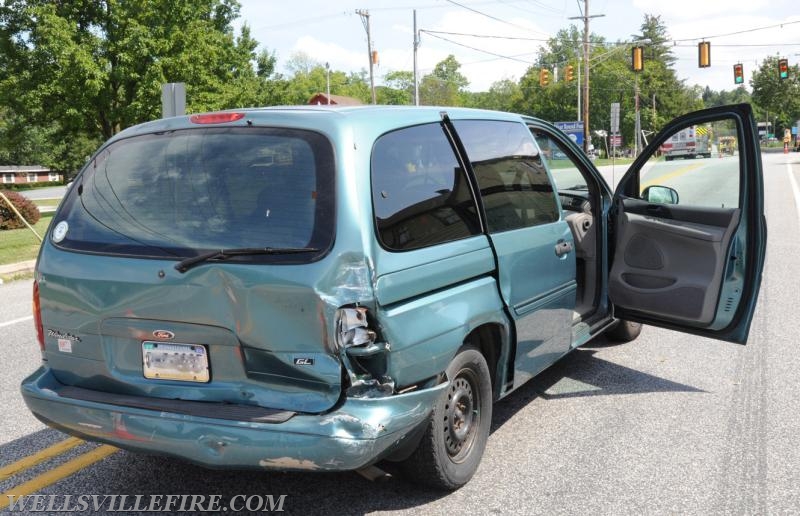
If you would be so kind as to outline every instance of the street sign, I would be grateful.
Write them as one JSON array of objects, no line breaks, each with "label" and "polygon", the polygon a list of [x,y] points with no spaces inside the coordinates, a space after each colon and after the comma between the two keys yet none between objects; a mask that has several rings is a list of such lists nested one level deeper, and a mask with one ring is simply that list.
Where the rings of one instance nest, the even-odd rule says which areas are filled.
[{"label": "street sign", "polygon": [[555,122],[554,125],[568,135],[577,145],[582,146],[583,142],[584,125],[582,121],[568,121],[566,122]]},{"label": "street sign", "polygon": [[616,134],[614,135],[610,135],[609,140],[609,142],[612,146],[619,147],[622,145],[622,135]]},{"label": "street sign", "polygon": [[620,103],[611,103],[611,116],[610,114],[611,121],[611,133],[618,133],[619,131],[620,106]]}]

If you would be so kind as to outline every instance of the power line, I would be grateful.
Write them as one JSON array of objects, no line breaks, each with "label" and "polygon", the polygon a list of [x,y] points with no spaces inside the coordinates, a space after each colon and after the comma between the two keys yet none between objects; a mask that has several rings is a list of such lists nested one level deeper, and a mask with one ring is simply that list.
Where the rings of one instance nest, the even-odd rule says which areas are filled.
[{"label": "power line", "polygon": [[[327,14],[311,17],[307,17],[269,25],[263,25],[259,26],[254,30],[280,29],[300,25],[306,25],[328,21],[335,17],[352,16],[352,13],[348,11],[334,11]],[[396,7],[369,7],[373,11],[407,11],[411,8],[404,6]],[[423,9],[441,9],[447,7],[441,3],[418,6],[413,7],[418,10]],[[471,3],[472,6],[487,5],[496,5],[500,0],[488,0]],[[505,0],[509,4],[524,1],[522,0]]]},{"label": "power line", "polygon": [[[714,43],[714,47],[770,47],[795,46],[800,46],[800,43],[776,43],[754,44],[724,44]],[[674,47],[685,48],[696,48],[696,44],[675,44]]]},{"label": "power line", "polygon": [[259,26],[253,29],[255,31],[286,28],[298,25],[308,25],[325,22],[330,22],[332,18],[344,16],[351,16],[353,13],[345,12],[337,12],[335,13],[313,17],[294,20],[276,24]]},{"label": "power line", "polygon": [[534,64],[533,62],[527,61],[510,56],[499,54],[482,49],[463,44],[438,35],[432,33],[428,31],[419,31],[421,32],[425,32],[432,36],[450,43],[470,49],[476,51],[495,56],[499,58],[507,59],[515,61],[524,63],[530,65]]},{"label": "power line", "polygon": [[702,39],[706,40],[714,38],[718,38],[742,34],[779,27],[782,28],[786,25],[791,25],[800,23],[800,20],[797,21],[785,22],[777,24],[749,29],[711,36],[705,36],[701,38],[694,38],[678,39],[672,40],[676,42],[694,41]]},{"label": "power line", "polygon": [[[470,37],[494,39],[519,40],[527,41],[546,42],[553,40],[560,44],[565,45],[571,44],[580,45],[581,43],[577,41],[570,41],[560,40],[554,37],[550,38],[532,38],[508,36],[465,33],[446,31],[439,31],[424,29],[420,29],[420,32],[431,34],[444,34],[449,35]],[[601,48],[606,49],[612,47],[622,47],[631,45],[633,42],[625,41],[619,41],[615,42],[589,42],[589,47]],[[687,45],[678,45],[682,47]]]},{"label": "power line", "polygon": [[444,0],[452,4],[468,10],[475,13],[494,20],[529,32],[544,34],[538,31],[533,30],[527,27],[524,27],[483,12],[472,8],[465,5],[457,2],[453,0]]},{"label": "power line", "polygon": [[[459,64],[464,67],[484,63],[495,61],[502,59],[505,59],[509,56],[502,56],[500,57],[494,57],[490,58],[464,62]],[[533,55],[539,52],[526,52],[528,53],[515,54],[509,57],[521,58],[520,57]],[[435,67],[429,67],[419,70],[422,72],[429,72],[435,69]]]},{"label": "power line", "polygon": [[[405,6],[389,7],[370,7],[374,11],[396,11],[401,10],[406,11],[409,9],[415,9],[419,10],[424,9],[437,9],[446,8],[440,3],[435,4],[410,7]],[[516,3],[522,3],[527,1],[525,0],[486,0],[482,1],[473,2],[469,5],[475,6],[486,5],[495,5],[499,3],[503,3],[509,5]],[[553,9],[546,6],[542,6],[546,9]]]},{"label": "power line", "polygon": [[445,34],[450,35],[483,38],[496,39],[519,40],[529,41],[546,42],[550,39],[538,38],[515,37],[511,36],[487,35],[482,34],[460,33],[456,32],[438,31],[420,29],[420,31],[431,35],[438,34]]},{"label": "power line", "polygon": [[[499,3],[513,7],[521,11],[528,13],[534,14],[538,16],[543,16],[552,17],[563,16],[563,12],[556,9],[542,4],[538,4],[538,7],[550,12],[550,14],[543,13],[540,11],[535,11],[531,9],[527,9],[513,4],[518,3],[511,0],[497,0]],[[530,3],[537,5],[535,2],[525,2]]]},{"label": "power line", "polygon": [[559,13],[564,14],[566,9],[567,8],[561,9],[560,9],[553,7],[547,5],[542,2],[535,0],[528,0],[528,3],[538,6],[546,10],[549,10],[555,13]]}]

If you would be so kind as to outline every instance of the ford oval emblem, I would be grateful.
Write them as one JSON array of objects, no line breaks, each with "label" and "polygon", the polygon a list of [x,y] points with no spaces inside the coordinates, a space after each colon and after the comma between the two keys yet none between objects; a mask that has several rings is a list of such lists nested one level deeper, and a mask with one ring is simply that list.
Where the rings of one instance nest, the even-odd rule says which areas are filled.
[{"label": "ford oval emblem", "polygon": [[156,330],[152,333],[154,338],[161,340],[170,340],[174,339],[175,335],[173,332],[166,330]]}]

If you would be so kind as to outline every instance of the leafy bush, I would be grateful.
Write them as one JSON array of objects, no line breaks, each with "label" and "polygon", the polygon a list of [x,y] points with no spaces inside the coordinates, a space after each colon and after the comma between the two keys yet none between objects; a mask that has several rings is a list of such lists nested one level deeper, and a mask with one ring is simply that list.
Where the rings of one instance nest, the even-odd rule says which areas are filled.
[{"label": "leafy bush", "polygon": [[9,184],[3,185],[7,188],[13,191],[19,191],[30,190],[44,187],[57,186],[63,185],[67,183],[64,181],[55,181],[51,182],[47,182],[19,183]]},{"label": "leafy bush", "polygon": [[[33,225],[39,221],[40,217],[40,213],[38,207],[30,200],[18,193],[10,191],[2,191],[5,196],[16,208],[29,224]],[[16,229],[25,227],[25,225],[8,205],[6,201],[0,197],[0,230]]]}]

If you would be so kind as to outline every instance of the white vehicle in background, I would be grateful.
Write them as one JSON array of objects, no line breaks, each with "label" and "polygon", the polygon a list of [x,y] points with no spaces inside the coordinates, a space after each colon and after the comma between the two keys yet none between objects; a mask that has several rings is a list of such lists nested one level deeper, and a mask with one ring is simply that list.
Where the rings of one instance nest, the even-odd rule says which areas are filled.
[{"label": "white vehicle in background", "polygon": [[667,161],[677,158],[711,157],[711,141],[709,128],[705,126],[692,126],[679,131],[662,144],[661,149],[664,156]]}]

